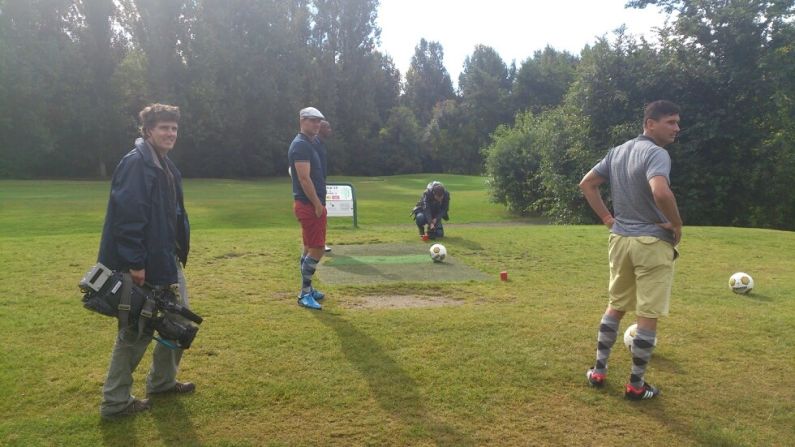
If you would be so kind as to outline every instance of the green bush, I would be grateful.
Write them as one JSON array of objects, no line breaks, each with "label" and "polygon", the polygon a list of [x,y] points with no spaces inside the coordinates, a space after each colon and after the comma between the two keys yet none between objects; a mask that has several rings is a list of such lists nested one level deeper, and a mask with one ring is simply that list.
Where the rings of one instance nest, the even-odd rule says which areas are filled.
[{"label": "green bush", "polygon": [[491,199],[495,202],[503,204],[512,212],[524,215],[531,213],[539,213],[535,203],[540,199],[540,187],[541,181],[539,175],[540,157],[534,146],[534,139],[532,133],[534,118],[531,112],[518,114],[514,127],[504,126],[499,126],[493,136],[493,143],[484,150],[486,157],[486,172],[490,189]]}]

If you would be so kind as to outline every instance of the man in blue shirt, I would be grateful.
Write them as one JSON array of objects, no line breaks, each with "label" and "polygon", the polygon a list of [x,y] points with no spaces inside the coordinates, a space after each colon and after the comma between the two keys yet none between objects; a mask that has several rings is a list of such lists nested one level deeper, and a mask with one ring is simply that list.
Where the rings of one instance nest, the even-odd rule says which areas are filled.
[{"label": "man in blue shirt", "polygon": [[301,224],[303,243],[303,251],[301,259],[301,269],[302,285],[298,300],[299,305],[312,309],[320,310],[321,306],[318,301],[324,299],[324,294],[312,287],[312,278],[324,253],[327,221],[327,215],[325,206],[326,188],[324,166],[315,147],[316,140],[324,115],[314,107],[306,107],[299,112],[300,131],[293,140],[288,151],[288,159],[292,176],[292,184],[294,203],[294,213]]}]

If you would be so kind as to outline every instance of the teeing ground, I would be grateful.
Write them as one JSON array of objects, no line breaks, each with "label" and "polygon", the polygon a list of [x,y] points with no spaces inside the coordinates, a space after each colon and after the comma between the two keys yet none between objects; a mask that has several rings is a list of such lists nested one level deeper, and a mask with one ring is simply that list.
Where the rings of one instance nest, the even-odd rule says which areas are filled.
[{"label": "teeing ground", "polygon": [[324,256],[317,271],[318,278],[327,284],[355,285],[392,282],[456,282],[474,280],[485,280],[489,277],[482,272],[458,261],[455,257],[450,255],[450,247],[445,261],[437,264],[431,260],[429,253],[431,243],[418,243],[333,245],[333,251]]}]

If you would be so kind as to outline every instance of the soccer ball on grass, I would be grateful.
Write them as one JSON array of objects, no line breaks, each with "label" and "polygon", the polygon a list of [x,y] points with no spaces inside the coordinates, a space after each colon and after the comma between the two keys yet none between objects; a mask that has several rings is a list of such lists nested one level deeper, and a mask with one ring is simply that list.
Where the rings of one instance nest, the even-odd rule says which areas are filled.
[{"label": "soccer ball on grass", "polygon": [[430,248],[430,255],[431,259],[435,262],[441,262],[445,259],[446,255],[446,248],[442,244],[433,244]]},{"label": "soccer ball on grass", "polygon": [[754,282],[752,277],[746,273],[742,272],[737,272],[732,275],[729,280],[729,286],[731,290],[735,293],[740,294],[744,294],[748,293],[752,290],[754,286]]}]

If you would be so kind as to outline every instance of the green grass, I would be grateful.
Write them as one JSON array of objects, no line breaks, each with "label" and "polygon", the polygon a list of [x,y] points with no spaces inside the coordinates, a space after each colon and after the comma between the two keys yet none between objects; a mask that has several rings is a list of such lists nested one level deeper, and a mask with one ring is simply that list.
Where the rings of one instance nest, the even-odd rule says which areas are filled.
[{"label": "green grass", "polygon": [[[370,285],[316,284],[328,294],[322,313],[296,307],[300,234],[293,217],[287,179],[253,181],[189,180],[184,187],[193,226],[192,253],[186,270],[194,310],[206,318],[195,342],[183,359],[180,378],[198,383],[195,396],[160,398],[150,413],[111,423],[100,422],[97,409],[115,332],[115,321],[81,309],[76,283],[95,259],[109,186],[107,182],[0,182],[0,445],[209,445],[213,446],[416,445],[795,445],[795,300],[795,233],[765,230],[704,227],[686,227],[676,274],[671,316],[660,322],[658,345],[646,378],[664,390],[660,400],[632,404],[621,397],[631,359],[617,344],[606,389],[594,391],[585,385],[584,371],[593,361],[596,327],[606,302],[606,233],[602,226],[546,226],[515,220],[487,198],[482,177],[443,176],[452,193],[452,211],[445,244],[455,260],[485,273],[491,280],[433,284],[404,282]],[[355,184],[359,195],[360,229],[352,230],[350,219],[331,219],[329,237],[332,244],[421,244],[408,214],[429,176],[402,176],[380,178],[335,178]],[[363,309],[350,305],[363,298],[388,295],[413,295],[455,298],[461,305],[429,308]],[[728,275],[741,270],[752,274],[757,288],[751,296],[738,296],[728,291]],[[135,374],[135,393],[141,395],[151,356],[147,354]],[[498,281],[499,271],[508,269],[511,281]]]}]

